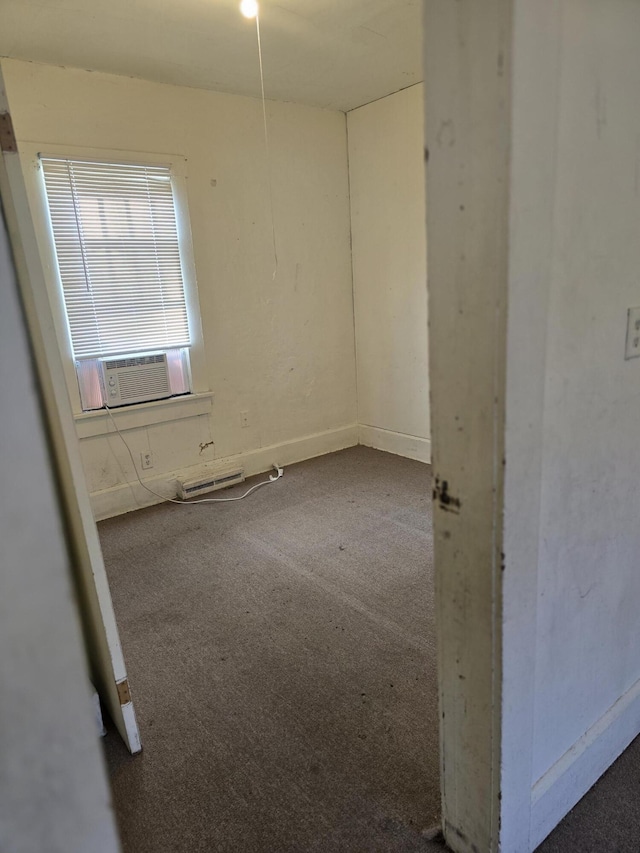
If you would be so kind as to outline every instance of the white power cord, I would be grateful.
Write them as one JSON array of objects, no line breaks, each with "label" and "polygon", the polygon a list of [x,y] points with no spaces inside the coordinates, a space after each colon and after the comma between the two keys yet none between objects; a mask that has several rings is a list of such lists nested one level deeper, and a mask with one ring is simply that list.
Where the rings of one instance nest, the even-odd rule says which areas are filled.
[{"label": "white power cord", "polygon": [[228,498],[206,499],[191,500],[191,501],[174,498],[168,498],[148,487],[143,481],[139,475],[133,454],[116,422],[109,407],[105,405],[107,411],[117,433],[121,439],[130,457],[137,480],[142,487],[149,492],[165,501],[184,506],[190,506],[195,504],[235,502],[242,500],[257,490],[264,486],[272,484],[281,478],[284,472],[282,468],[274,464],[273,467],[276,473],[269,476],[269,479],[256,484],[250,488],[240,496]]}]

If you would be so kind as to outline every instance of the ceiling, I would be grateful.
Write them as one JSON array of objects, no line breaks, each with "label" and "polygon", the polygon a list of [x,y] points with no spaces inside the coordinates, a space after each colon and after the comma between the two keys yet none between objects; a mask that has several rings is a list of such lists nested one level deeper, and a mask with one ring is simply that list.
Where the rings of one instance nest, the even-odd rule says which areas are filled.
[{"label": "ceiling", "polygon": [[[238,0],[0,0],[0,55],[258,97],[260,91],[255,21],[248,21],[239,14]],[[262,0],[260,16],[266,95],[270,99],[293,101],[346,111],[421,81],[421,0]]]}]

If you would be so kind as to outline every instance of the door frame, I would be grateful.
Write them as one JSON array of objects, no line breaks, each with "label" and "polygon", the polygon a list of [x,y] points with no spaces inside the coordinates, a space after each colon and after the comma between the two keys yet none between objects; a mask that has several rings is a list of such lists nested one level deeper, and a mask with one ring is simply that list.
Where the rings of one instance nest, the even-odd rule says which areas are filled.
[{"label": "door frame", "polygon": [[0,189],[29,333],[36,364],[49,431],[51,435],[67,529],[67,536],[75,570],[75,581],[92,676],[100,696],[130,753],[140,752],[142,746],[97,529],[91,506],[61,358],[52,321],[52,314],[25,185],[17,140],[13,131],[10,103],[0,66],[0,151]]}]

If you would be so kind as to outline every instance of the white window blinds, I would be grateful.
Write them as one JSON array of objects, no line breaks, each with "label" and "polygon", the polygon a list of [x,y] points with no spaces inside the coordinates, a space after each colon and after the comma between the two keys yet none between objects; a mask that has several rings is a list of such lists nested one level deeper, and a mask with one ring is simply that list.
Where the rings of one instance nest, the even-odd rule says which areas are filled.
[{"label": "white window blinds", "polygon": [[75,358],[107,356],[190,346],[190,340],[170,171],[168,166],[135,165],[41,158],[60,277]]}]

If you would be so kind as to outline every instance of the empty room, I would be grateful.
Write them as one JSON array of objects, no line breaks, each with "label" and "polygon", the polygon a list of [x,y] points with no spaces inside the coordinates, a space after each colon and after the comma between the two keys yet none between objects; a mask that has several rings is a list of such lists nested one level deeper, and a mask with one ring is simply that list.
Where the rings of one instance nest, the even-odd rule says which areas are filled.
[{"label": "empty room", "polygon": [[640,415],[639,168],[640,5],[634,0],[348,0],[91,0],[0,0],[0,848],[4,853],[155,853],[159,851],[454,851],[458,853],[637,853],[640,707],[636,437]]},{"label": "empty room", "polygon": [[183,4],[93,4],[91,17],[72,6],[45,11],[28,3],[12,6],[2,37],[2,72],[47,290],[38,310],[54,330],[89,497],[106,570],[98,611],[111,633],[110,657],[120,692],[114,708],[100,673],[94,675],[108,729],[104,743],[117,818],[125,851],[208,850],[418,849],[439,815],[437,692],[432,572],[421,9],[418,2],[240,3],[200,1]]}]

